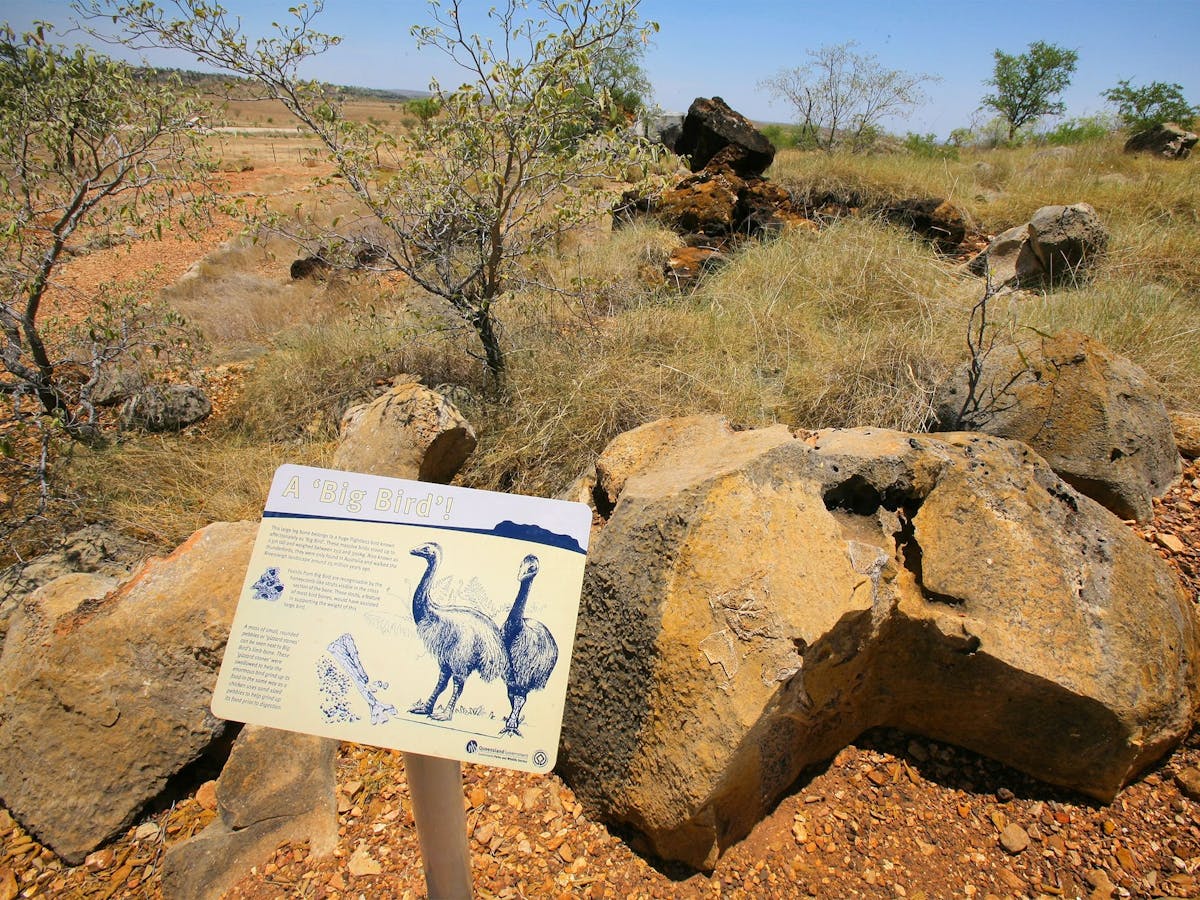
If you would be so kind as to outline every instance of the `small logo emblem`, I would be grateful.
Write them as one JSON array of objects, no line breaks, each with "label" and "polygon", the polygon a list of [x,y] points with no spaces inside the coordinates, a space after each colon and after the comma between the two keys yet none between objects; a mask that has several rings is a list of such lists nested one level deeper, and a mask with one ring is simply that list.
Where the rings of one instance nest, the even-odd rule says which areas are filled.
[{"label": "small logo emblem", "polygon": [[468,754],[472,754],[476,753],[478,749],[478,745],[476,740],[471,739],[466,745],[466,751]]},{"label": "small logo emblem", "polygon": [[546,753],[541,750],[537,750],[533,755],[532,760],[535,766],[541,767],[546,765],[548,758]]}]

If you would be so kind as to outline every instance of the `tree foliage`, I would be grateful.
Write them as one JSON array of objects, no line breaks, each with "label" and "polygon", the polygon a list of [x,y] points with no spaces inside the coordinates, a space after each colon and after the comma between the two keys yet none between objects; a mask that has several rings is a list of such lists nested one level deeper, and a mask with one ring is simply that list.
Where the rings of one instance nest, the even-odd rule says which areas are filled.
[{"label": "tree foliage", "polygon": [[824,46],[808,53],[810,63],[781,71],[760,83],[774,98],[785,100],[794,108],[803,136],[801,143],[833,150],[842,140],[856,151],[867,149],[876,135],[880,121],[890,116],[905,114],[927,99],[921,85],[938,80],[933,76],[886,69],[874,55],[855,53],[856,42]]},{"label": "tree foliage", "polygon": [[[365,211],[363,221],[343,223],[316,236],[331,258],[368,254],[373,267],[398,269],[445,302],[477,335],[489,373],[500,383],[506,365],[495,305],[521,285],[524,261],[561,233],[595,212],[587,197],[595,178],[614,173],[636,149],[617,128],[599,132],[596,124],[608,119],[609,90],[581,91],[579,86],[597,84],[598,64],[642,43],[651,28],[638,23],[638,0],[539,0],[531,8],[522,0],[511,0],[489,11],[491,38],[472,33],[465,23],[461,0],[431,4],[431,24],[412,28],[419,47],[439,50],[459,66],[464,82],[451,89],[430,85],[441,111],[401,137],[372,124],[352,123],[343,114],[338,97],[298,75],[299,65],[340,41],[312,28],[323,3],[296,6],[274,35],[250,40],[222,7],[202,0],[174,0],[171,13],[151,2],[119,4],[116,0],[91,0],[93,14],[112,6],[134,43],[186,49],[206,63],[258,81],[269,97],[279,100],[323,143],[343,185]],[[363,234],[370,234],[371,247],[363,248]]]},{"label": "tree foliage", "polygon": [[[4,446],[7,475],[32,486],[41,499],[24,511],[34,517],[49,500],[51,449],[56,434],[94,442],[100,435],[94,392],[118,361],[134,353],[166,353],[178,335],[178,321],[127,292],[103,289],[94,296],[74,296],[58,278],[69,250],[85,241],[102,243],[129,228],[158,231],[166,214],[188,214],[197,202],[196,108],[182,96],[175,80],[151,75],[83,48],[70,50],[48,43],[43,23],[31,34],[19,36],[5,25],[0,32],[0,286],[0,392],[8,401],[7,419],[20,433]],[[87,321],[72,328],[62,327],[44,314],[48,297],[56,290],[61,297],[83,302]]]},{"label": "tree foliage", "polygon": [[1029,44],[1026,54],[1010,55],[998,49],[994,51],[994,70],[992,78],[984,82],[996,88],[995,93],[984,95],[983,104],[996,110],[1008,125],[1008,141],[1013,139],[1019,129],[1045,116],[1059,115],[1065,111],[1065,104],[1056,98],[1068,87],[1077,64],[1078,53],[1040,40]]},{"label": "tree foliage", "polygon": [[1117,115],[1123,126],[1133,132],[1141,131],[1170,121],[1186,128],[1200,112],[1200,108],[1190,105],[1184,97],[1181,85],[1154,81],[1146,86],[1133,87],[1128,79],[1119,81],[1116,87],[1104,91],[1102,96],[1116,107]]}]

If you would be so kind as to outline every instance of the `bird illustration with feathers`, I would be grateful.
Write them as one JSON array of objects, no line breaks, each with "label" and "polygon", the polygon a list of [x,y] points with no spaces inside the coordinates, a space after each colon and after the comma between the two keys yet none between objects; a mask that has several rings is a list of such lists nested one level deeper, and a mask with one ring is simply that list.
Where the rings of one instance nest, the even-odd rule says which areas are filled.
[{"label": "bird illustration with feathers", "polygon": [[554,637],[544,624],[524,615],[532,583],[540,568],[538,557],[530,553],[521,563],[518,574],[519,589],[513,605],[501,631],[506,660],[504,675],[511,707],[511,712],[500,734],[520,735],[521,712],[529,691],[544,689],[558,659],[558,649]]},{"label": "bird illustration with feathers", "polygon": [[[452,717],[467,678],[475,672],[486,682],[503,676],[510,667],[500,631],[493,621],[477,609],[452,606],[441,607],[433,603],[429,593],[441,558],[441,546],[431,541],[414,548],[410,554],[426,559],[427,567],[414,592],[412,610],[418,634],[439,665],[438,681],[428,699],[412,707],[408,712],[428,716],[435,721],[449,721]],[[439,711],[436,706],[437,699],[451,682],[453,686],[449,700]]]}]

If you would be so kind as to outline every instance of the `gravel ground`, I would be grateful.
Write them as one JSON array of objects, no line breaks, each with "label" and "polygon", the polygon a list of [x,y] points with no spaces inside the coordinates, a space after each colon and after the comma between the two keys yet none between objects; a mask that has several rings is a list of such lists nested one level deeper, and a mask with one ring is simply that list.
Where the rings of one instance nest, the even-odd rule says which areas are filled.
[{"label": "gravel ground", "polygon": [[[882,730],[866,734],[820,769],[807,773],[767,819],[723,856],[713,874],[689,872],[639,856],[628,843],[586,814],[570,789],[555,775],[541,776],[465,765],[464,793],[477,896],[484,898],[566,897],[641,898],[760,897],[886,898],[1199,897],[1200,885],[1200,731],[1108,806],[1052,788],[970,752],[898,732]],[[397,898],[425,896],[424,882],[404,771],[398,752],[345,744],[338,760],[340,840],[333,857],[314,859],[304,845],[285,845],[226,894],[237,900],[280,898]],[[80,867],[66,867],[0,811],[0,900],[22,897],[161,898],[160,870],[164,848],[197,832],[214,818],[214,798],[210,782],[185,788],[173,804],[151,815]],[[1200,465],[1193,463],[1180,483],[1158,506],[1153,524],[1137,530],[1177,569],[1195,600],[1200,598]]]}]

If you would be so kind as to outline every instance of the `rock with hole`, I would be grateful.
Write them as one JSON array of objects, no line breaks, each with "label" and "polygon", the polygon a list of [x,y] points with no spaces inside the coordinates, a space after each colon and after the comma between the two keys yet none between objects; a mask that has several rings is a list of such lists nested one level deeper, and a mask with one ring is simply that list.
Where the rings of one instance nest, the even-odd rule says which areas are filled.
[{"label": "rock with hole", "polygon": [[1163,561],[1114,516],[1064,483],[1025,444],[969,433],[929,436],[865,429],[795,435],[783,426],[736,432],[721,419],[698,417],[653,423],[619,438],[598,460],[593,496],[604,521],[592,543],[572,667],[560,769],[591,812],[632,831],[647,852],[705,869],[768,812],[804,768],[826,759],[866,729],[885,724],[970,748],[1049,781],[1109,801],[1124,784],[1185,736],[1198,695],[1195,662],[1200,646],[1189,601]]}]

